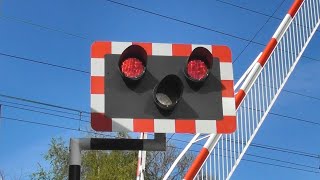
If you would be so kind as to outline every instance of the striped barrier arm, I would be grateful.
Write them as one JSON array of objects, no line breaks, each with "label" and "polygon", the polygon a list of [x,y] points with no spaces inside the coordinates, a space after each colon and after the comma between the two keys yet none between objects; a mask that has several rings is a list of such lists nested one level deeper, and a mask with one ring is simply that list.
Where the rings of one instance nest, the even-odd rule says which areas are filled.
[{"label": "striped barrier arm", "polygon": [[237,111],[237,125],[238,129],[235,133],[227,135],[215,134],[211,134],[207,141],[185,175],[184,179],[229,179],[240,162],[243,156],[262,124],[282,89],[301,57],[304,51],[319,25],[320,12],[319,11],[320,1],[316,0],[295,0],[287,14],[284,18],[259,58],[254,64],[250,72],[235,96],[235,100]]}]

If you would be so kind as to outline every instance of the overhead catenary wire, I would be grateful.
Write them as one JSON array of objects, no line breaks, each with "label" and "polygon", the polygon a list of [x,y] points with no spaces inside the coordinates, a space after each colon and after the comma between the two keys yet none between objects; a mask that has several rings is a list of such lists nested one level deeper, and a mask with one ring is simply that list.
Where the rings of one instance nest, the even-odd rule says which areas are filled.
[{"label": "overhead catenary wire", "polygon": [[[218,2],[231,6],[244,10],[257,14],[264,16],[269,17],[273,19],[275,19],[281,21],[282,21],[282,18],[276,17],[275,16],[264,13],[251,9],[247,8],[248,7],[241,6],[237,4],[221,0],[215,0]],[[319,30],[315,30],[318,32],[319,32]]]},{"label": "overhead catenary wire", "polygon": [[[312,154],[304,152],[291,150],[282,148],[269,146],[260,144],[252,144],[253,147],[263,148],[271,150],[279,151],[293,154],[298,155],[306,156],[314,158],[318,158],[318,155],[314,154]],[[188,141],[180,140],[181,139],[176,139],[172,138],[172,140],[178,141],[186,143],[188,143]],[[64,128],[64,126],[50,125],[48,125],[58,128]],[[44,125],[47,123],[41,123],[35,122],[37,124]],[[67,129],[72,130],[77,130],[74,128],[68,128],[67,126]],[[19,121],[26,122],[26,121],[20,119]],[[76,120],[78,120],[79,119],[73,118],[71,119]],[[27,122],[32,123],[31,121],[27,121]],[[90,131],[84,131],[88,133]],[[28,109],[22,109],[25,110],[30,110]],[[201,144],[198,145],[201,146]],[[5,106],[7,105],[2,105]],[[11,107],[10,105],[9,107]],[[52,115],[51,113],[50,115]],[[86,122],[88,122],[87,120]],[[153,136],[152,134],[151,136]]]},{"label": "overhead catenary wire", "polygon": [[[168,16],[149,10],[144,9],[130,5],[112,0],[106,0],[104,1],[118,5],[142,12],[160,17],[177,22],[191,26],[206,30],[214,32],[226,36],[240,40],[241,40],[262,46],[266,46],[267,44],[262,43],[258,42],[245,38],[235,35],[234,35],[230,33],[226,33],[221,31],[215,30],[215,29],[200,25],[190,22],[182,20]],[[320,61],[314,58],[310,58],[306,56],[301,56],[303,57],[311,60]]]},{"label": "overhead catenary wire", "polygon": [[268,18],[265,22],[258,30],[246,45],[240,52],[233,61],[233,64],[236,63],[239,58],[243,53],[249,46],[252,42],[257,36],[265,26],[267,24],[277,11],[278,11],[285,1],[286,0],[282,0],[282,1],[273,12],[271,16],[269,17]]},{"label": "overhead catenary wire", "polygon": [[[60,126],[48,124],[46,123],[42,123],[25,120],[16,118],[6,117],[2,117],[3,119],[15,121],[26,123],[35,124],[45,126],[62,129],[76,131],[84,132],[86,133],[100,135],[108,137],[112,137],[115,138],[116,136],[109,135],[105,134],[98,133],[90,131],[80,130],[76,128],[72,128]],[[316,173],[320,173],[320,172],[309,170],[293,167],[282,165],[272,163],[264,162],[254,160],[244,159],[246,158],[242,159],[245,161],[254,162],[262,164],[274,166],[278,167],[287,168],[289,169],[302,171]],[[166,141],[168,142],[173,136],[173,135]],[[265,157],[259,156],[261,157],[259,158],[267,158]],[[307,166],[305,165],[299,164],[301,165],[299,166]],[[281,161],[285,162],[282,160],[281,160]],[[314,169],[314,167],[311,168]],[[291,162],[286,162],[289,163]],[[274,159],[273,157],[272,159]]]},{"label": "overhead catenary wire", "polygon": [[[77,112],[83,112],[89,114],[90,114],[89,112],[72,108],[60,106],[55,105],[41,102],[27,99],[16,97],[0,94],[0,96],[11,99],[18,100],[30,103],[33,103],[50,107],[57,108],[70,111]],[[319,123],[316,122],[303,119],[290,116],[280,114],[271,112],[270,114],[277,116],[282,117],[289,119],[291,119],[302,122],[318,125]],[[253,143],[252,146],[255,147],[263,148],[264,146],[265,145],[259,144],[257,144],[257,145]],[[268,147],[268,149],[274,150],[278,150],[277,147]],[[175,139],[176,140],[182,142],[188,143],[188,141],[181,140]],[[281,149],[281,151],[288,152],[290,151]],[[318,155],[314,155],[311,157],[315,157],[318,158]],[[201,144],[198,145],[201,146]],[[79,120],[78,118],[77,120]]]},{"label": "overhead catenary wire", "polygon": [[17,100],[26,102],[31,103],[42,105],[55,108],[67,110],[75,112],[80,112],[88,114],[92,114],[89,112],[84,110],[80,110],[67,107],[56,105],[48,103],[32,100],[24,98],[13,96],[7,95],[0,93],[0,97],[1,97]]},{"label": "overhead catenary wire", "polygon": [[60,33],[73,37],[82,39],[87,40],[91,40],[87,38],[87,37],[73,33],[68,32],[64,30],[51,27],[35,23],[30,20],[23,19],[11,16],[4,15],[3,12],[0,16],[0,18],[17,22],[31,25],[32,26],[33,26],[44,29]]},{"label": "overhead catenary wire", "polygon": [[[258,144],[253,143],[252,146],[254,147],[263,148],[271,150],[279,151],[293,154],[297,155],[306,156],[314,158],[318,158],[319,157],[318,155],[304,152],[293,150],[277,147],[270,146],[266,145]],[[183,143],[188,143],[188,141],[186,141],[178,139],[171,138],[172,140],[176,141],[185,142]],[[64,118],[70,119],[75,121],[79,121],[79,119],[77,118],[61,117]],[[2,104],[2,106],[5,106],[15,108],[17,107],[15,107],[10,105]],[[17,108],[18,109],[29,111],[31,109],[21,108]],[[80,121],[89,123],[91,121],[82,120]],[[44,112],[40,112],[31,110],[33,113],[34,112],[42,113]],[[48,114],[46,115],[51,115],[55,116],[57,115],[53,114]],[[198,144],[196,145],[202,146],[202,144]],[[152,134],[149,135],[153,136]],[[60,117],[60,116],[56,116],[58,117]],[[64,126],[59,126],[62,127]],[[46,114],[45,112],[44,114]],[[43,126],[43,123],[42,124]]]},{"label": "overhead catenary wire", "polygon": [[[277,164],[268,162],[264,162],[250,159],[245,158],[241,159],[247,162],[260,163],[258,164],[266,165],[283,168],[299,171],[302,171],[310,173],[316,173],[316,174],[320,173],[319,168],[317,167],[312,166],[308,165],[291,162],[289,161],[281,160],[274,158],[267,157],[258,155],[250,154],[246,154],[246,155],[260,159],[264,159],[278,162],[286,164],[290,164],[296,166],[298,166],[311,169],[311,170],[306,169],[298,168],[292,166]],[[199,153],[199,150],[189,150],[190,152]],[[184,148],[176,147],[174,147],[181,150]],[[219,154],[221,155],[216,155],[214,156],[219,156],[221,157],[223,155]],[[226,157],[226,156],[224,154],[224,157]],[[229,158],[231,157],[227,157]],[[316,171],[317,170],[319,171]]]},{"label": "overhead catenary wire", "polygon": [[27,108],[23,108],[11,105],[6,104],[2,104],[2,106],[3,106],[16,109],[27,111],[32,112],[38,113],[42,114],[49,115],[61,118],[69,119],[71,120],[85,122],[90,123],[90,121],[77,118],[73,117],[71,117],[60,115],[55,114],[41,111],[29,109]]},{"label": "overhead catenary wire", "polygon": [[[84,130],[79,130],[81,129],[67,127],[38,122],[30,121],[22,119],[7,117],[2,117],[3,119],[21,122],[26,123],[34,124],[39,125],[62,129],[75,131],[84,132],[90,134],[100,135],[104,136],[111,137],[115,138],[116,136],[109,135],[95,132]],[[258,161],[256,161],[262,163],[260,164],[273,165],[279,167],[287,168],[292,169],[309,172],[319,173],[320,172],[293,167],[281,165],[270,163]],[[290,162],[273,158],[266,157],[262,156],[259,156],[259,158],[272,160],[275,161],[286,163],[289,163],[297,165],[297,166],[306,167],[314,169],[316,168],[306,165]],[[292,153],[291,150],[282,149],[281,151],[287,153]],[[256,147],[265,148],[261,145],[257,144],[252,144],[252,146]],[[272,146],[268,147],[265,149],[277,150],[282,148],[272,148]],[[169,142],[170,140],[174,140],[173,138],[174,134],[172,134],[170,138],[166,141]],[[298,155],[309,156],[306,154],[311,154],[309,153],[305,153],[301,154],[294,153]],[[248,154],[248,156],[258,157],[258,155]],[[254,160],[250,160],[244,159],[246,161],[252,161]],[[298,151],[292,150],[294,151],[292,152],[300,152]],[[318,158],[319,158],[319,156],[315,157]]]},{"label": "overhead catenary wire", "polygon": [[60,113],[71,115],[79,115],[79,113],[73,113],[60,110],[52,109],[41,107],[30,105],[28,105],[20,103],[13,102],[7,101],[1,99],[0,102],[1,103],[5,103],[13,105],[21,106],[25,107],[34,108],[42,110],[50,111]]},{"label": "overhead catenary wire", "polygon": [[[0,55],[3,55],[9,57],[18,59],[35,63],[43,64],[44,65],[48,64],[48,65],[53,67],[60,68],[64,69],[78,72],[83,73],[90,74],[90,72],[89,71],[81,70],[64,66],[53,64],[32,59],[31,58],[27,58],[23,57],[0,52]],[[293,94],[302,96],[318,100],[320,100],[320,98],[307,95],[305,95],[301,93],[296,92],[288,90],[282,90],[285,92],[291,93]],[[320,61],[320,60],[314,58],[303,56],[301,56],[310,60],[316,61]],[[249,42],[251,41],[247,39],[248,43]],[[124,3],[121,3],[117,5],[120,5]],[[42,25],[39,25],[39,27],[42,27]],[[21,22],[24,22],[22,19]],[[253,40],[252,43],[254,43]],[[111,1],[114,2],[116,1]],[[46,28],[49,29],[51,28]],[[141,9],[140,7],[139,9]],[[157,12],[156,14],[158,14]]]},{"label": "overhead catenary wire", "polygon": [[42,61],[29,58],[27,58],[19,56],[6,53],[0,52],[1,57],[2,56],[5,56],[10,58],[17,59],[24,61],[40,64],[49,66],[62,69],[78,72],[88,74],[90,74],[90,72],[88,71],[78,69],[65,66],[55,64]]}]

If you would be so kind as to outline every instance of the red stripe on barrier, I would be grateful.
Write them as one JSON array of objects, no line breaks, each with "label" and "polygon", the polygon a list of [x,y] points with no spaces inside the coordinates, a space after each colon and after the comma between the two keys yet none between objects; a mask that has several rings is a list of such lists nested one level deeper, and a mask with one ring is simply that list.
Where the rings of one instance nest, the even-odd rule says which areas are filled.
[{"label": "red stripe on barrier", "polygon": [[196,133],[195,124],[195,120],[184,120],[178,119],[180,120],[175,120],[175,133]]},{"label": "red stripe on barrier", "polygon": [[133,43],[133,45],[138,45],[145,49],[145,50],[147,53],[147,55],[152,55],[152,43]]},{"label": "red stripe on barrier", "polygon": [[154,132],[154,119],[133,119],[133,128],[134,132]]},{"label": "red stripe on barrier", "polygon": [[199,154],[193,162],[191,166],[186,174],[184,178],[186,180],[193,180],[193,179],[201,166],[204,162],[209,154],[209,153],[208,149],[204,148],[203,147]]},{"label": "red stripe on barrier", "polygon": [[105,88],[104,81],[104,76],[91,76],[91,94],[104,94],[104,86]]},{"label": "red stripe on barrier", "polygon": [[237,109],[244,98],[246,94],[244,91],[245,90],[240,89],[236,95],[235,96],[236,109]]},{"label": "red stripe on barrier", "polygon": [[232,62],[232,54],[230,48],[226,46],[214,46],[213,44],[212,49],[212,53],[213,57],[215,57],[219,58],[219,61],[222,62]]},{"label": "red stripe on barrier", "polygon": [[288,12],[288,15],[289,13],[292,18],[293,18],[301,5],[303,2],[303,0],[296,0],[291,7]]},{"label": "red stripe on barrier", "polygon": [[235,132],[237,127],[236,124],[236,116],[223,116],[225,117],[221,120],[217,120],[216,122],[216,125],[217,133],[221,133],[225,134],[227,133],[231,133]]},{"label": "red stripe on barrier", "polygon": [[104,86],[105,88],[104,81],[104,76],[91,76],[91,94],[104,94]]},{"label": "red stripe on barrier", "polygon": [[232,80],[221,80],[222,98],[223,97],[234,97],[234,81]]},{"label": "red stripe on barrier", "polygon": [[192,46],[190,43],[189,45],[183,44],[172,44],[172,55],[175,56],[190,56],[190,55],[192,51]]},{"label": "red stripe on barrier", "polygon": [[277,40],[274,38],[272,38],[267,45],[263,52],[258,61],[261,65],[261,67],[263,67],[270,55],[276,46],[277,44]]},{"label": "red stripe on barrier", "polygon": [[112,131],[112,120],[111,118],[107,118],[103,113],[91,113],[91,125],[92,129],[94,129],[96,131]]},{"label": "red stripe on barrier", "polygon": [[91,51],[91,58],[105,58],[103,57],[107,54],[111,54],[111,42],[95,42],[92,44]]}]

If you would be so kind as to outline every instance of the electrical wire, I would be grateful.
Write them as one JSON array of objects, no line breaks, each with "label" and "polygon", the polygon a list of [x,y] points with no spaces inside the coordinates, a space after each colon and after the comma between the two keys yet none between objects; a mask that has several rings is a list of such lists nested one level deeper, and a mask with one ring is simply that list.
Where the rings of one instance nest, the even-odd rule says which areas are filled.
[{"label": "electrical wire", "polygon": [[9,59],[18,59],[24,61],[35,63],[43,65],[45,65],[57,68],[68,70],[72,71],[77,72],[88,74],[90,74],[90,72],[89,71],[81,70],[65,66],[54,64],[46,62],[33,59],[29,58],[21,57],[22,56],[13,55],[1,52],[0,51],[0,55],[3,56],[9,57]]},{"label": "electrical wire", "polygon": [[90,123],[90,121],[77,118],[71,117],[60,115],[55,114],[51,113],[44,112],[36,110],[29,109],[27,108],[23,108],[19,107],[6,104],[2,104],[3,106],[16,109],[27,111],[38,113],[42,114],[49,115],[62,118],[73,120],[78,121]]},{"label": "electrical wire", "polygon": [[17,100],[26,102],[36,104],[42,105],[55,108],[67,110],[80,113],[80,112],[82,113],[91,114],[90,112],[82,110],[72,109],[74,108],[65,107],[57,105],[55,105],[47,103],[37,101],[23,98],[18,97],[14,96],[11,96],[3,94],[0,93],[0,97],[1,97]]},{"label": "electrical wire", "polygon": [[[181,20],[176,18],[171,17],[158,13],[148,10],[140,8],[130,5],[111,0],[105,0],[105,1],[118,5],[142,12],[160,17],[170,20],[188,25],[202,29],[210,31],[230,37],[248,42],[252,42],[251,43],[263,46],[264,46],[268,45],[263,43],[258,42],[245,38],[241,37],[231,34],[220,31],[207,27],[196,24],[186,21]],[[306,56],[302,56],[302,57],[310,60],[319,61],[318,59],[312,58]]]},{"label": "electrical wire", "polygon": [[[79,115],[79,113],[72,113],[64,111],[49,109],[50,108],[45,108],[36,106],[28,105],[23,104],[14,102],[6,101],[0,99],[0,103],[6,103],[8,104],[21,106],[26,107],[34,108],[42,110],[50,111],[60,113],[71,115]],[[88,115],[87,117],[89,117]]]},{"label": "electrical wire", "polygon": [[315,171],[303,169],[289,166],[281,165],[272,163],[264,162],[253,160],[248,159],[244,158],[242,160],[244,161],[256,163],[261,164],[268,165],[272,166],[285,168],[293,170],[303,171],[306,172],[319,174],[320,173],[319,171]]},{"label": "electrical wire", "polygon": [[[78,112],[84,112],[86,111],[76,110],[76,109],[59,106],[54,105],[46,103],[44,103],[32,100],[27,100],[27,102],[32,103],[40,104],[41,105],[45,105],[51,107],[57,108],[61,108],[65,110],[73,111]],[[305,122],[318,125],[320,123],[318,123],[311,121],[294,117],[289,116],[271,112],[269,113],[272,114],[272,115],[286,118],[291,119],[298,121]],[[265,147],[271,150],[279,150],[279,148],[277,147],[273,147],[269,146],[269,147],[265,145],[252,143],[251,146],[256,147],[263,148]],[[1,96],[8,98],[12,98],[16,100],[18,100],[25,101],[26,99],[9,96],[1,94],[0,95]],[[284,152],[288,152],[292,153],[297,154],[297,152],[293,152],[287,149],[280,149],[280,151]],[[178,139],[174,139],[174,140],[186,143],[189,143],[189,141],[180,140]],[[318,155],[312,154],[314,155],[308,156],[311,157],[318,158]],[[41,111],[39,111],[31,110],[35,112],[44,113]],[[76,120],[79,121],[79,119],[74,118],[70,118],[76,121]],[[194,143],[197,145],[202,146],[202,144],[198,143]],[[298,153],[298,155],[304,155],[306,154]],[[30,109],[24,108],[22,109],[24,110],[28,110]],[[50,113],[50,115],[56,115],[51,113]],[[90,121],[80,120],[83,121],[88,122]],[[24,105],[27,107],[30,105]],[[21,104],[20,104],[18,105],[23,105]],[[65,117],[64,117],[62,118],[67,118]],[[2,101],[1,99],[0,101]]]},{"label": "electrical wire", "polygon": [[233,62],[232,62],[233,64],[236,63],[239,58],[243,53],[249,46],[252,42],[257,36],[265,26],[267,24],[277,11],[278,11],[285,1],[286,0],[282,0],[282,1],[277,7],[272,14],[270,18],[269,16],[268,18],[265,22],[254,35],[242,50],[237,56]]},{"label": "electrical wire", "polygon": [[[243,6],[241,6],[237,4],[235,4],[228,2],[220,0],[215,0],[218,2],[231,6],[244,10],[257,14],[272,18],[272,19],[276,19],[277,20],[282,21],[282,19],[278,17],[275,17],[272,15],[267,14],[263,13],[260,12],[252,9],[247,8]],[[310,29],[308,26],[303,26],[306,27]],[[319,30],[315,30],[318,32],[319,32]]]},{"label": "electrical wire", "polygon": [[26,20],[22,19],[16,17],[3,15],[3,12],[0,16],[0,18],[17,22],[31,25],[32,26],[33,26],[44,29],[60,33],[73,37],[82,39],[87,40],[92,40],[87,38],[88,37],[83,36],[68,32],[67,31],[55,28],[46,26],[39,24],[34,23],[30,20]]},{"label": "electrical wire", "polygon": [[[114,138],[117,136],[115,136],[89,131],[73,128],[55,125],[44,123],[36,122],[22,119],[7,117],[2,117],[4,116],[0,117],[3,119],[21,122],[26,123],[33,124],[50,127],[57,128],[61,129],[74,131],[83,132],[90,134],[100,135]],[[246,155],[254,157],[262,158],[263,159],[267,159],[284,163],[293,164],[297,166],[305,167],[309,168],[316,169],[316,167],[295,163],[277,159],[268,157],[261,156],[250,154],[246,154]],[[309,172],[319,173],[319,172],[307,170],[304,169],[287,166],[270,163],[263,162],[259,161],[255,161],[262,164],[278,166],[279,167],[287,168],[297,170]],[[172,134],[170,138],[167,140],[167,144],[171,139],[172,141],[174,134]],[[243,160],[248,161],[254,161],[252,160],[248,160],[244,158],[243,159]],[[194,152],[198,152],[200,151],[191,150]],[[178,149],[182,149],[184,148],[176,147]],[[285,153],[290,153],[288,152],[287,152]]]},{"label": "electrical wire", "polygon": [[[269,165],[271,166],[285,168],[293,170],[302,171],[312,173],[320,173],[319,168],[317,167],[312,166],[298,163],[282,160],[259,155],[250,154],[246,153],[246,156],[253,157],[259,159],[264,159],[279,162],[279,163],[290,164],[296,166],[307,168],[309,169],[296,168],[296,167],[284,165],[267,162],[265,162],[254,160],[243,158],[241,159],[248,162],[253,162],[265,165]],[[224,157],[229,159],[232,157],[227,157],[226,155],[222,156],[221,154],[219,155],[216,154],[215,156]],[[198,153],[201,151],[197,150],[190,150],[190,152]],[[176,147],[174,147],[181,150],[184,148]],[[218,148],[223,151],[227,149]],[[307,170],[310,169],[312,170]],[[319,171],[314,171],[317,170]]]}]

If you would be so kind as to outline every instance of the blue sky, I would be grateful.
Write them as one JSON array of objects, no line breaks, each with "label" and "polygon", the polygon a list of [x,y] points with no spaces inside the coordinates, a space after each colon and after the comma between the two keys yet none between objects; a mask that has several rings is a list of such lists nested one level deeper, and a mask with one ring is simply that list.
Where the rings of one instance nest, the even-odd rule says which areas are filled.
[{"label": "blue sky", "polygon": [[[88,1],[65,1],[61,0],[51,1],[32,0],[28,1],[16,0],[0,1],[0,52],[86,71],[90,71],[90,46],[94,40],[178,43],[207,44],[219,44],[228,45],[231,49],[235,59],[248,43],[240,39],[218,33],[213,30],[251,40],[256,32],[265,24],[263,28],[253,41],[266,44],[280,23],[278,19],[272,19],[266,24],[268,17],[251,12],[216,1],[178,1],[116,0],[123,3],[212,29],[208,30],[192,26],[135,10],[102,0]],[[0,55],[0,94],[3,94],[89,111],[90,93],[89,86],[90,74],[77,72],[24,61]],[[79,132],[2,119],[0,123],[0,170],[4,171],[9,179],[22,175],[23,179],[28,179],[28,174],[35,170],[38,162],[43,163],[42,156],[46,151],[51,138],[61,136],[67,139],[71,137],[81,137],[85,135]],[[312,98],[285,92],[281,93],[271,112],[320,123],[318,116],[318,108],[320,104],[319,61],[311,61],[303,57],[284,88],[287,90],[310,96]],[[319,125],[305,123],[286,118],[269,115],[253,143],[258,143],[307,152],[320,155]],[[319,179],[319,174],[242,161],[232,179]],[[78,122],[37,113],[14,109],[4,106],[2,116],[15,118],[73,128],[78,128]],[[251,147],[248,152],[265,156],[316,167],[320,167],[320,159],[311,158]],[[225,0],[231,3],[266,14],[271,15],[283,0],[258,1],[250,0]],[[234,64],[235,78],[239,78],[257,55],[263,50],[263,46],[251,43]],[[318,48],[320,41],[320,35],[318,31],[303,55],[320,60],[320,52]],[[285,0],[273,17],[283,18],[291,4],[294,0]],[[191,136],[176,135],[176,138],[188,140]],[[80,128],[85,129],[89,127],[87,123],[82,123]],[[5,100],[14,102],[0,96],[0,102]],[[248,156],[243,157],[247,159],[255,159]]]}]

